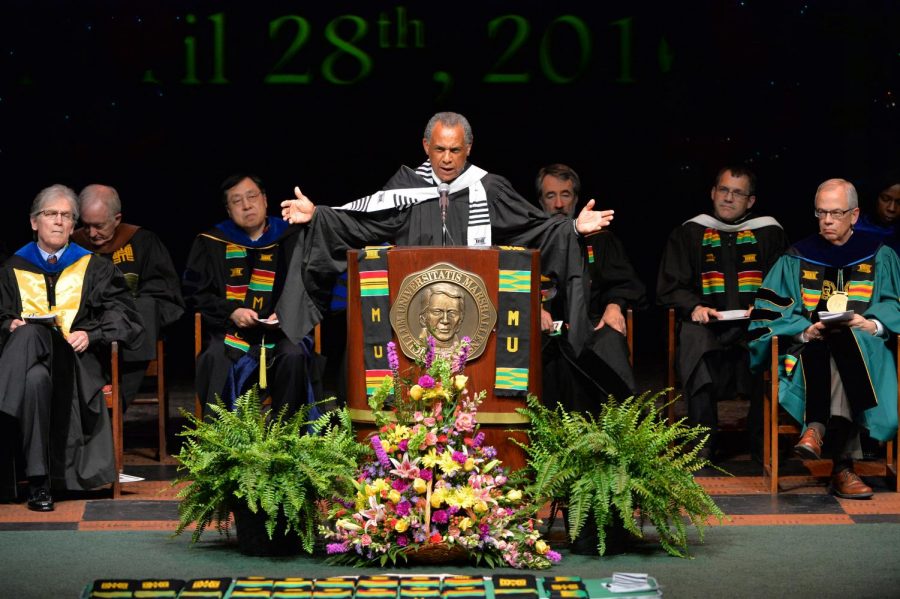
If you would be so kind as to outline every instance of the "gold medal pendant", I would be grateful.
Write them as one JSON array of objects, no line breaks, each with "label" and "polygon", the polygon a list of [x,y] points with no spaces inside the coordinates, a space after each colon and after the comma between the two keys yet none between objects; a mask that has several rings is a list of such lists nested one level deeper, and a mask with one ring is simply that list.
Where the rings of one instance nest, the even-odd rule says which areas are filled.
[{"label": "gold medal pendant", "polygon": [[843,312],[847,310],[848,298],[847,293],[843,291],[835,291],[827,301],[826,305],[829,312]]}]

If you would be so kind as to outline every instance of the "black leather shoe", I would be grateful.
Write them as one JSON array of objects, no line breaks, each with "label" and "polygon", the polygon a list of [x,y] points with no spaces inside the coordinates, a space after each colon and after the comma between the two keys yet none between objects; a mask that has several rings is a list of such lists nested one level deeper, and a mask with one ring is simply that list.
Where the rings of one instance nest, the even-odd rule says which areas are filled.
[{"label": "black leather shoe", "polygon": [[29,495],[29,499],[27,503],[28,509],[34,511],[45,512],[54,511],[54,503],[52,498],[48,489],[42,487],[32,491]]}]

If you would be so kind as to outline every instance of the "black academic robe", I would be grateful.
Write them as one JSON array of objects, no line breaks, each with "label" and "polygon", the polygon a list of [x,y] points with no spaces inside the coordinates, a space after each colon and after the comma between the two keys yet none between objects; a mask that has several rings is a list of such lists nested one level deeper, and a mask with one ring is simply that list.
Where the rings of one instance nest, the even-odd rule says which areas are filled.
[{"label": "black academic robe", "polygon": [[[185,307],[180,288],[180,280],[168,251],[158,236],[149,230],[122,222],[110,243],[95,249],[98,254],[112,261],[124,275],[145,327],[144,341],[139,346],[125,350],[120,354],[123,360],[122,371],[122,392],[127,405],[132,400],[140,387],[148,361],[156,358],[156,343],[161,329],[175,322],[182,316]],[[86,248],[91,248],[86,229],[81,228],[73,233],[72,240]]]},{"label": "black academic robe", "polygon": [[[569,343],[565,327],[559,335],[542,334],[543,399],[550,406],[560,401],[568,410],[597,412],[610,394],[620,399],[635,394],[637,386],[630,363],[626,336],[610,327],[605,326],[591,332],[584,350],[577,354]],[[590,281],[590,300],[589,309],[592,325],[599,323],[608,304],[615,303],[625,312],[628,307],[642,309],[646,306],[645,288],[630,263],[620,240],[612,232],[604,231],[587,239],[586,260]],[[555,289],[556,296],[544,304],[555,320],[568,321],[564,293]]]},{"label": "black academic robe", "polygon": [[[58,306],[78,306],[68,330],[87,332],[90,343],[87,350],[79,354],[74,352],[57,329],[52,329],[43,324],[29,323],[9,332],[10,323],[23,315],[23,298],[28,297],[28,292],[20,288],[16,272],[36,274],[46,282],[51,272],[18,254],[8,258],[0,273],[0,410],[14,418],[22,413],[25,394],[25,373],[37,362],[45,363],[51,374],[53,399],[50,416],[49,464],[52,487],[77,490],[94,488],[114,481],[116,476],[110,421],[102,391],[109,378],[109,344],[115,340],[127,347],[142,343],[143,328],[124,277],[109,261],[86,252],[87,266],[77,278],[80,284],[55,286],[55,303],[50,305],[47,297],[35,298],[43,307],[43,313],[53,313]],[[24,342],[28,337],[22,333],[29,327],[41,327],[40,343]],[[82,249],[71,244],[66,252]],[[78,268],[78,263],[67,268]]]},{"label": "black academic robe", "polygon": [[[313,219],[298,238],[298,247],[287,277],[279,311],[283,329],[293,340],[305,335],[321,320],[325,302],[331,291],[330,281],[323,287],[317,278],[325,274],[338,274],[346,270],[346,251],[383,243],[405,246],[438,246],[442,244],[442,224],[439,202],[435,198],[404,208],[365,213],[318,206]],[[586,308],[586,288],[580,244],[572,220],[561,216],[548,216],[517,193],[506,178],[488,173],[481,180],[486,192],[493,245],[517,245],[541,250],[541,272],[553,276],[569,291],[570,314],[582,315],[571,320],[570,340],[580,351],[590,331]],[[469,218],[469,191],[464,189],[450,195],[446,221],[450,236],[458,245],[466,243]],[[408,167],[403,167],[385,184],[384,189],[420,188],[433,184]]]},{"label": "black academic robe", "polygon": [[[662,306],[675,308],[679,319],[679,347],[677,359],[677,370],[682,386],[689,396],[707,384],[713,383],[718,373],[708,368],[700,368],[704,356],[709,352],[742,349],[737,392],[750,394],[749,357],[746,353],[746,321],[718,322],[702,325],[690,321],[690,314],[696,305],[710,306],[718,310],[750,309],[762,279],[787,247],[787,238],[782,228],[774,223],[751,229],[754,243],[745,243],[739,238],[742,232],[728,232],[689,221],[674,229],[669,238],[660,265],[657,286],[657,303]],[[735,224],[750,223],[756,216],[749,214]],[[710,246],[709,232],[719,237],[719,243]],[[742,287],[742,273],[757,272],[748,278]],[[719,282],[708,276],[713,271],[721,274]]]},{"label": "black academic robe", "polygon": [[[183,291],[188,310],[201,313],[204,323],[204,352],[198,363],[197,382],[198,392],[206,403],[214,401],[217,394],[228,402],[254,382],[249,373],[257,370],[262,342],[268,347],[267,364],[272,360],[273,376],[270,384],[275,406],[287,405],[292,409],[321,395],[321,375],[324,365],[321,356],[307,354],[299,348],[302,338],[294,342],[287,339],[281,330],[261,326],[237,330],[229,316],[238,308],[253,308],[263,320],[275,314],[275,306],[283,290],[284,273],[296,244],[293,238],[299,227],[289,227],[282,221],[269,217],[269,228],[260,240],[251,240],[232,223],[227,221],[198,236],[191,247],[183,279]],[[272,269],[274,264],[275,273],[271,291],[257,296],[262,302],[252,303],[252,291],[243,300],[229,297],[229,286],[237,281],[246,285],[248,274],[256,269]],[[247,256],[238,259],[227,257],[229,246],[239,246]],[[238,343],[247,343],[246,354],[226,342],[233,335],[239,336]],[[255,363],[241,362],[244,355],[253,356]],[[290,363],[281,357],[290,352]]]}]

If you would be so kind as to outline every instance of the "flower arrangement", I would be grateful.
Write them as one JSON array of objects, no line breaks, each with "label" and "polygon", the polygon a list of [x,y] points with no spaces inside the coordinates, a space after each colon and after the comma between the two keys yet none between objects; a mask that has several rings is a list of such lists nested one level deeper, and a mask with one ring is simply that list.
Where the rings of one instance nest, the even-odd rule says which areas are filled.
[{"label": "flower arrangement", "polygon": [[327,510],[328,525],[319,530],[330,541],[326,547],[332,562],[369,565],[404,562],[434,553],[462,555],[491,566],[504,565],[520,568],[547,568],[561,558],[540,536],[532,505],[524,503],[522,491],[512,486],[494,448],[484,445],[484,434],[478,430],[477,411],[486,393],[469,394],[464,369],[471,341],[464,337],[453,355],[436,353],[433,338],[428,338],[415,362],[413,378],[401,378],[395,344],[388,343],[388,360],[392,372],[369,399],[377,429],[368,439],[373,450],[372,457],[360,465],[354,497],[335,498]]}]

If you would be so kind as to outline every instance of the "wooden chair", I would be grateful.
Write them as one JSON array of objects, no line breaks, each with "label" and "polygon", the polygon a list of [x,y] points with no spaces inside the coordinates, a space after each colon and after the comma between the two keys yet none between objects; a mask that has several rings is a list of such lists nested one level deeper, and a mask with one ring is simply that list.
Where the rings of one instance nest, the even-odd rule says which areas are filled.
[{"label": "wooden chair", "polygon": [[156,358],[149,361],[144,377],[155,377],[156,389],[155,396],[148,397],[140,395],[134,400],[133,404],[157,404],[158,444],[157,460],[163,462],[167,456],[167,433],[168,411],[168,392],[165,380],[165,343],[160,337],[156,344]]},{"label": "wooden chair", "polygon": [[[202,323],[202,316],[200,312],[195,312],[194,319],[194,345],[195,367],[200,354],[203,348]],[[317,354],[321,352],[321,332],[320,325],[316,324],[314,330],[314,350]],[[195,415],[199,420],[203,415],[203,403],[199,395],[195,393]]]},{"label": "wooden chair", "polygon": [[[779,436],[784,435],[800,435],[801,428],[779,405],[778,399],[779,387],[779,346],[777,337],[773,337],[771,344],[770,366],[765,375],[764,410],[764,434],[763,455],[764,477],[768,479],[770,492],[773,496],[779,492]],[[890,440],[886,445],[886,475],[894,477],[894,491],[900,493],[900,477],[898,477],[898,461],[900,461],[900,445]],[[898,352],[895,358],[898,370],[900,374],[900,336],[897,337]],[[900,418],[900,401],[898,401],[898,418]]]},{"label": "wooden chair", "polygon": [[123,421],[122,402],[120,394],[119,375],[119,349],[117,341],[113,341],[110,348],[111,358],[111,384],[104,387],[103,391],[106,404],[111,413],[111,420],[116,476],[112,485],[113,498],[118,499],[121,494],[121,483],[118,475],[123,472],[123,457],[124,453],[123,432]]}]

